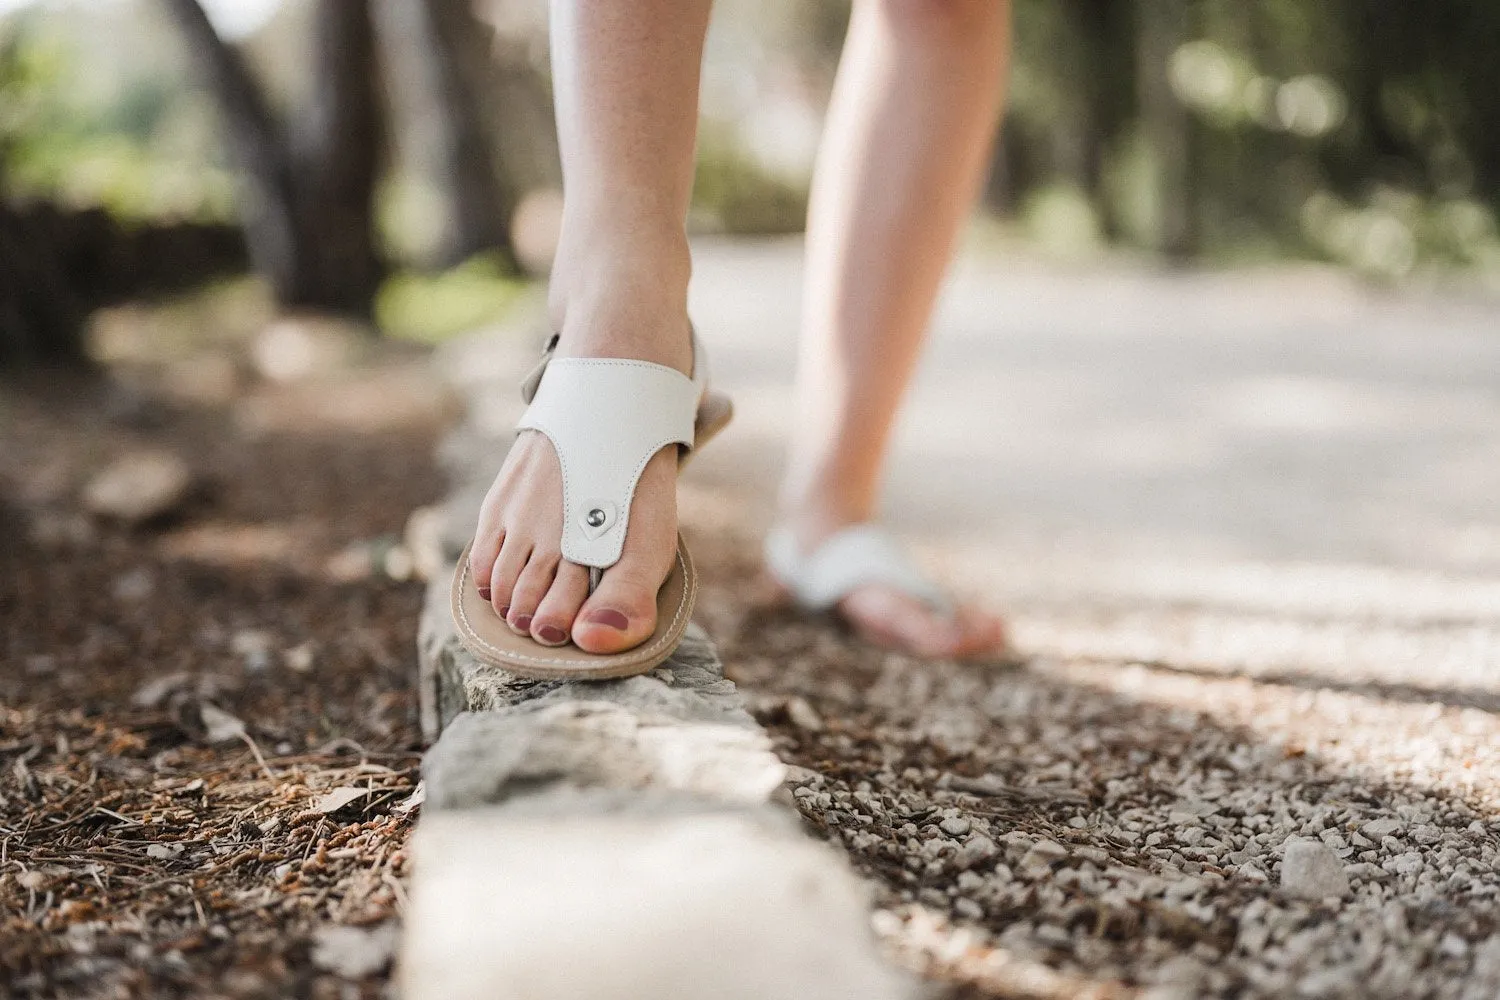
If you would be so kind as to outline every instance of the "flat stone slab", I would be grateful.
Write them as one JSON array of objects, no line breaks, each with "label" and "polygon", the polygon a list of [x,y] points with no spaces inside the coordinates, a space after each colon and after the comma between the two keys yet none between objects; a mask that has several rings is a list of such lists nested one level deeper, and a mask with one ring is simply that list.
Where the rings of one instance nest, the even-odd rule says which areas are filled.
[{"label": "flat stone slab", "polygon": [[[648,710],[640,715],[624,702],[564,699],[554,690],[533,703],[458,715],[422,762],[428,809],[463,808],[500,803],[558,784],[578,789],[651,790],[692,795],[728,803],[765,803],[785,778],[785,769],[760,730],[731,723],[687,721]],[[647,706],[658,693],[643,684]]]},{"label": "flat stone slab", "polygon": [[541,998],[609,998],[615,1000],[892,1000],[914,996],[913,984],[881,963],[868,927],[866,893],[829,848],[747,815],[517,817],[502,809],[434,812],[422,818],[412,847],[419,876],[413,883],[399,974],[404,1000],[537,1000]]}]

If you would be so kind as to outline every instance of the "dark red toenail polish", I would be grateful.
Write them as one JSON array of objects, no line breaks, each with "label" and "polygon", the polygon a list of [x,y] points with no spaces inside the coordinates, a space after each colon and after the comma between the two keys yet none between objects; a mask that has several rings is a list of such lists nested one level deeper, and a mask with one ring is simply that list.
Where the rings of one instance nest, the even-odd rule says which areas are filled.
[{"label": "dark red toenail polish", "polygon": [[619,611],[612,609],[600,609],[590,613],[585,620],[590,623],[602,625],[623,631],[629,627],[629,618]]},{"label": "dark red toenail polish", "polygon": [[568,640],[568,634],[560,628],[552,625],[542,625],[537,628],[536,634],[541,641],[551,644],[560,644]]},{"label": "dark red toenail polish", "polygon": [[486,586],[480,586],[478,589],[478,593],[482,600],[487,602],[491,600],[491,588]]},{"label": "dark red toenail polish", "polygon": [[505,606],[499,610],[499,616],[503,618],[507,618],[510,610],[509,606]]},{"label": "dark red toenail polish", "polygon": [[523,631],[529,631],[532,622],[533,616],[529,615],[518,615],[511,623],[514,628]]}]

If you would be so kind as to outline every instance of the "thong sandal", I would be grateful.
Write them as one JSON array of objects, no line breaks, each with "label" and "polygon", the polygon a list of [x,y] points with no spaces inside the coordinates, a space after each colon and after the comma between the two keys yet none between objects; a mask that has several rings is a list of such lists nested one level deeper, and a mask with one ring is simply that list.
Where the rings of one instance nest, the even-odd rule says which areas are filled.
[{"label": "thong sandal", "polygon": [[[530,405],[517,426],[545,434],[555,449],[562,470],[564,518],[561,557],[590,569],[590,594],[606,570],[619,560],[627,530],[631,502],[638,479],[649,459],[665,446],[679,445],[679,465],[726,426],[733,413],[728,396],[707,391],[707,369],[702,348],[694,334],[694,373],[691,378],[669,367],[627,359],[553,358],[558,338],[553,336],[541,361],[522,384],[522,397]],[[546,647],[528,636],[516,635],[479,594],[469,568],[469,547],[461,555],[451,591],[451,608],[460,640],[479,660],[523,677],[541,679],[606,679],[645,673],[668,658],[677,647],[688,624],[697,592],[697,575],[683,539],[678,534],[675,564],[657,594],[657,628],[642,644],[614,655],[589,653],[572,644]]]},{"label": "thong sandal", "polygon": [[808,553],[802,551],[789,529],[777,527],[767,535],[764,552],[766,567],[779,584],[787,590],[796,604],[809,611],[829,611],[852,592],[869,585],[882,585],[909,596],[946,615],[954,612],[953,604],[945,594],[916,567],[888,532],[872,523],[842,529]]}]

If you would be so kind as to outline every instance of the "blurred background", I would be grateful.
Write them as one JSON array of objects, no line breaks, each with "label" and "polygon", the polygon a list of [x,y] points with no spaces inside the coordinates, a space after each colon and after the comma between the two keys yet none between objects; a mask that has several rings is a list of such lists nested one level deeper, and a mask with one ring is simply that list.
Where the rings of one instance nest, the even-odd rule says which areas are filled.
[{"label": "blurred background", "polygon": [[[507,305],[518,281],[546,270],[559,175],[548,84],[545,5],[529,0],[202,0],[0,0],[0,357],[12,359],[86,354],[86,319],[98,306],[256,274],[239,299],[340,315],[397,336],[430,340],[493,317]],[[1016,0],[1016,52],[1009,104],[977,232],[1068,257],[1123,250],[1224,266],[1297,258],[1333,262],[1380,282],[1500,282],[1500,67],[1493,58],[1500,8],[1480,0],[1439,0],[1419,7],[1366,0]],[[846,0],[725,0],[718,4],[706,65],[695,230],[760,235],[798,231],[822,115],[848,11]]]},{"label": "blurred background", "polygon": [[[906,914],[920,870],[922,904],[953,917],[954,936],[900,923],[913,967],[957,983],[948,958],[996,945],[1052,968],[1136,982],[1222,959],[1236,996],[1334,995],[1401,995],[1495,995],[1470,970],[1500,967],[1500,892],[1500,504],[1500,3],[1475,0],[1017,0],[1009,105],[983,198],[935,315],[933,337],[894,442],[882,519],[960,594],[1003,609],[1028,667],[983,680],[965,668],[890,658],[817,623],[756,606],[751,585],[795,408],[792,396],[806,188],[849,6],[845,0],[717,0],[705,64],[689,307],[712,349],[715,384],[735,397],[736,425],[682,479],[680,512],[704,583],[697,612],[782,756],[852,784],[879,769],[900,773],[902,802],[946,796],[934,764],[1012,778],[1058,808],[1087,791],[1101,822],[1036,810],[1033,831],[1135,866],[1144,831],[1149,855],[1196,873],[1231,846],[1260,851],[1339,803],[1385,803],[1419,839],[1364,841],[1360,896],[1313,931],[1277,897],[1245,895],[1275,871],[1267,853],[1202,899],[1244,922],[1232,952],[1212,910],[1151,900],[1120,921],[1113,882],[1073,878],[1065,911],[1027,880],[994,890],[980,923],[957,867],[868,851],[883,909]],[[545,335],[538,294],[554,250],[560,195],[542,0],[0,0],[0,859],[0,996],[369,997],[384,994],[420,760],[415,642],[426,576],[446,595],[444,546],[467,533],[521,408],[514,388]],[[1236,838],[1181,823],[1231,788],[1248,816]],[[356,956],[317,944],[329,926],[370,929]],[[1353,860],[1343,836],[1372,813],[1338,812],[1327,841]],[[943,997],[1016,996],[1006,985]]]}]

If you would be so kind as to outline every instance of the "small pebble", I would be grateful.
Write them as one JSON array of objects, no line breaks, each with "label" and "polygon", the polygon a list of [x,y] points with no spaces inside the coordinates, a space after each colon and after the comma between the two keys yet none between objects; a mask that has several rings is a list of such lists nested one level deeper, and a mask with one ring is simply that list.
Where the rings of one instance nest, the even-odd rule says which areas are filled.
[{"label": "small pebble", "polygon": [[939,825],[941,830],[946,834],[952,837],[963,836],[969,832],[971,824],[968,819],[960,817],[950,817],[942,821]]}]

